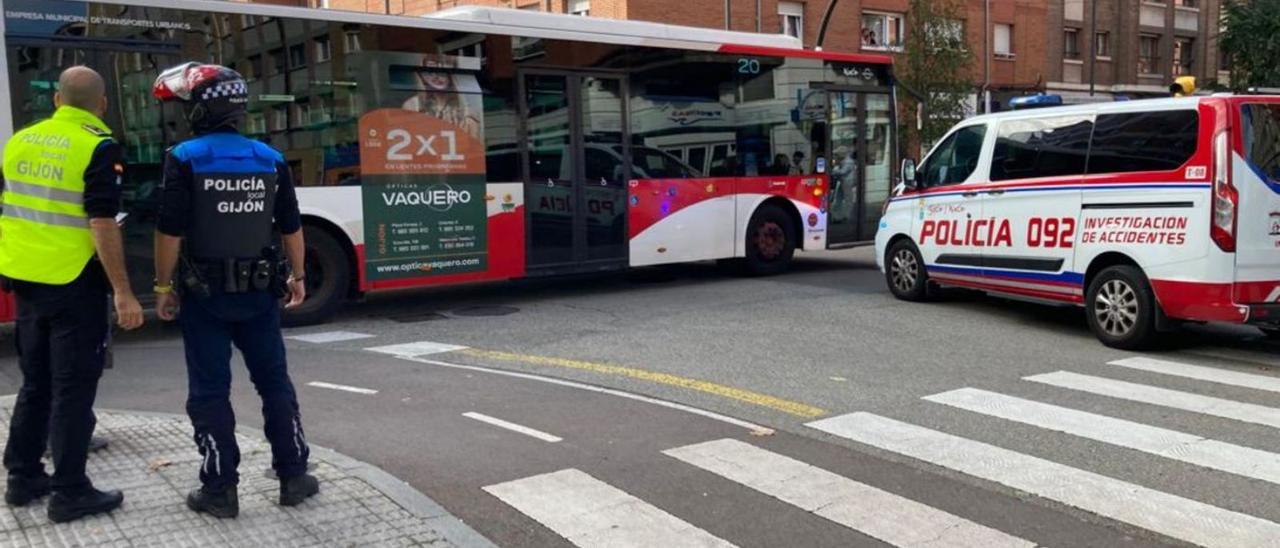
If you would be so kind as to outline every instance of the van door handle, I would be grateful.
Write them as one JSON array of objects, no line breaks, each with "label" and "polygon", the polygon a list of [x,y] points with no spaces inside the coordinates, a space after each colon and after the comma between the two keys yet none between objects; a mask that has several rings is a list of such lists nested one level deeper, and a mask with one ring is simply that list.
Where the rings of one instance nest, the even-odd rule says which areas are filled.
[{"label": "van door handle", "polygon": [[962,193],[962,196],[966,198],[976,197],[979,193],[976,191],[970,191]]},{"label": "van door handle", "polygon": [[998,190],[993,190],[988,191],[986,192],[990,195],[1001,195],[1005,193],[1005,190],[1001,189],[996,189]]}]

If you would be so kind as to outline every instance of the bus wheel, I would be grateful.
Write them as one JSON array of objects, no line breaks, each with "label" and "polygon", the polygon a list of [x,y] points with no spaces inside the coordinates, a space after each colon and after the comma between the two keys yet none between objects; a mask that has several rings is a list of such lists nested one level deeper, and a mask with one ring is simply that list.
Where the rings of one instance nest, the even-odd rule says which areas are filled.
[{"label": "bus wheel", "polygon": [[346,300],[351,278],[351,269],[348,257],[341,243],[325,230],[312,226],[304,226],[304,237],[306,244],[306,278],[307,298],[299,307],[286,311],[283,320],[284,325],[289,327],[319,324],[329,320],[342,306]]},{"label": "bus wheel", "polygon": [[746,255],[745,266],[748,274],[758,276],[779,274],[786,271],[794,254],[796,243],[795,228],[790,217],[781,209],[773,205],[762,205],[753,215],[747,228],[746,239]]},{"label": "bus wheel", "polygon": [[1156,327],[1157,310],[1153,294],[1144,274],[1137,267],[1129,265],[1116,265],[1102,270],[1093,280],[1089,286],[1086,297],[1086,315],[1090,328],[1101,342],[1110,347],[1129,350],[1143,349],[1152,346],[1158,334]]}]

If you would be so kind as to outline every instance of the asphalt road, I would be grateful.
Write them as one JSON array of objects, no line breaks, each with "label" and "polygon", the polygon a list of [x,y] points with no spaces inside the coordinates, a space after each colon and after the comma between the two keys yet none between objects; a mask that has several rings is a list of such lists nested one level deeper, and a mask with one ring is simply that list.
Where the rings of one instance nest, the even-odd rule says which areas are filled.
[{"label": "asphalt road", "polygon": [[[1195,327],[1178,334],[1162,352],[1138,354],[1106,349],[1089,335],[1081,312],[958,293],[937,304],[896,302],[888,293],[867,249],[801,256],[790,274],[769,278],[738,278],[708,264],[649,269],[613,276],[534,281],[384,294],[353,305],[331,324],[289,331],[289,350],[310,440],[384,468],[420,489],[502,546],[562,546],[629,541],[647,545],[669,544],[673,530],[682,544],[758,546],[953,546],[957,545],[1140,546],[1187,543],[1224,546],[1280,544],[1280,347],[1247,328]],[[180,412],[186,390],[180,338],[175,327],[157,325],[118,338],[115,368],[103,379],[101,407]],[[259,426],[256,397],[240,369],[235,405],[243,422]],[[9,351],[0,358],[0,395],[16,390],[16,360]]]}]

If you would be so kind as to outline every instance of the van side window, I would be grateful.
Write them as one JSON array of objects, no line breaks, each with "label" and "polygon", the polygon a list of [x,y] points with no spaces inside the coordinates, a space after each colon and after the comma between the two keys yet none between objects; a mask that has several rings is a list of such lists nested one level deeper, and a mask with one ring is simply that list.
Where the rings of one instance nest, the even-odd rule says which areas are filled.
[{"label": "van side window", "polygon": [[1280,104],[1247,104],[1242,107],[1244,151],[1248,162],[1273,183],[1280,183]]},{"label": "van side window", "polygon": [[1064,116],[1060,117],[1005,121],[1000,124],[993,154],[990,181],[996,181],[1037,177],[1078,176],[1084,174],[1093,124],[1091,116]]},{"label": "van side window", "polygon": [[1169,171],[1178,169],[1193,156],[1197,148],[1199,115],[1194,109],[1134,113],[1102,114],[1097,117],[1088,163],[1087,174],[1121,173],[1144,171]]},{"label": "van side window", "polygon": [[937,146],[920,171],[924,175],[921,179],[922,187],[927,188],[962,183],[973,173],[977,166],[980,157],[986,130],[986,125],[976,125],[959,129]]}]

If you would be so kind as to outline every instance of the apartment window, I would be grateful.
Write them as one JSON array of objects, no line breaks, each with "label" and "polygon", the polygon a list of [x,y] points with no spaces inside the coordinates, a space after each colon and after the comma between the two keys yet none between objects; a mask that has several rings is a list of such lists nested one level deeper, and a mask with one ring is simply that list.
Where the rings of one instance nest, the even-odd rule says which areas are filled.
[{"label": "apartment window", "polygon": [[1156,35],[1145,35],[1140,35],[1138,65],[1138,72],[1141,74],[1156,74],[1159,66],[1159,44],[1160,38]]},{"label": "apartment window", "polygon": [[943,19],[930,23],[927,27],[928,49],[933,50],[963,50],[967,47],[964,36],[964,28],[963,21],[954,19]]},{"label": "apartment window", "polygon": [[332,57],[332,52],[331,43],[328,36],[315,38],[315,57],[317,62],[324,62],[329,61]]},{"label": "apartment window", "polygon": [[903,15],[886,13],[864,13],[862,17],[862,45],[863,49],[901,51],[903,44]]},{"label": "apartment window", "polygon": [[570,3],[568,12],[572,15],[583,16],[590,16],[590,0],[575,0]]},{"label": "apartment window", "polygon": [[359,31],[349,31],[345,33],[344,44],[344,51],[348,53],[352,53],[361,51],[361,40]]},{"label": "apartment window", "polygon": [[1007,24],[998,24],[994,25],[994,53],[996,57],[1003,58],[1012,58],[1016,55],[1013,49],[1013,25]]},{"label": "apartment window", "polygon": [[1194,58],[1193,40],[1188,38],[1179,38],[1174,41],[1173,62],[1171,73],[1174,76],[1192,73]]},{"label": "apartment window", "polygon": [[1110,37],[1108,32],[1096,32],[1095,36],[1094,53],[1095,57],[1100,58],[1109,59],[1111,55],[1110,50]]},{"label": "apartment window", "polygon": [[782,34],[797,38],[803,38],[804,30],[803,16],[804,8],[803,4],[795,2],[779,2],[778,7],[778,11],[781,27]]},{"label": "apartment window", "polygon": [[295,69],[307,66],[306,49],[303,44],[298,44],[289,47],[288,53],[289,59],[289,69]]},{"label": "apartment window", "polygon": [[1198,8],[1199,6],[1198,0],[1174,0],[1175,6],[1187,8]]},{"label": "apartment window", "polygon": [[1075,60],[1080,59],[1079,38],[1079,29],[1071,28],[1064,29],[1064,51],[1063,55],[1065,59],[1070,59]]}]

